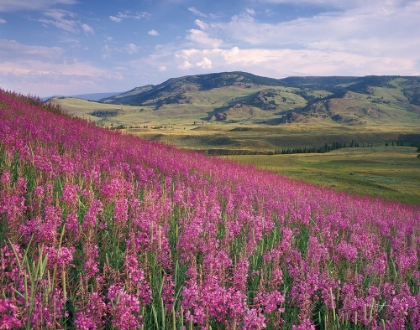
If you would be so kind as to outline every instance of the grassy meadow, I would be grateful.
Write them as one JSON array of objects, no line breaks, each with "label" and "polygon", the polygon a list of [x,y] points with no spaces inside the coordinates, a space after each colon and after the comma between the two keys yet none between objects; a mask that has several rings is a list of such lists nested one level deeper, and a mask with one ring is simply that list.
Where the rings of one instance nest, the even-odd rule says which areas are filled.
[{"label": "grassy meadow", "polygon": [[[230,159],[242,163],[255,165],[256,167],[317,185],[328,187],[336,190],[414,204],[420,204],[420,161],[416,147],[394,145],[401,134],[415,134],[416,129],[408,127],[373,127],[360,129],[340,127],[329,127],[325,133],[320,126],[290,125],[279,127],[260,127],[254,126],[242,127],[227,125],[208,124],[194,127],[160,126],[152,128],[126,129],[127,133],[136,135],[149,140],[156,140],[183,148],[196,150]],[[344,148],[324,153],[279,154],[267,155],[280,151],[284,148],[293,148],[317,146],[338,141],[349,145],[352,140],[359,142],[359,147]]]},{"label": "grassy meadow", "polygon": [[[221,88],[216,88],[208,91],[196,92],[189,92],[185,93],[185,97],[189,99],[189,103],[163,105],[157,109],[155,102],[152,102],[137,106],[129,105],[121,105],[102,103],[73,98],[52,98],[51,103],[60,105],[62,109],[71,114],[85,118],[94,121],[99,125],[108,127],[121,125],[128,126],[161,125],[189,125],[206,121],[213,115],[226,110],[232,107],[237,103],[255,93],[266,88],[266,87],[241,88],[237,87]],[[306,103],[305,98],[293,93],[294,88],[276,87],[271,88],[279,92],[273,99],[280,105],[278,110],[275,112],[264,111],[256,107],[248,107],[232,109],[228,110],[230,122],[245,124],[253,124],[256,118],[261,122],[274,120],[281,112],[304,106]],[[120,110],[124,110],[117,116],[100,118],[91,115],[91,113],[97,110]],[[318,95],[324,95],[326,91],[319,91]]]},{"label": "grassy meadow", "polygon": [[[53,99],[52,103],[60,105],[63,110],[70,114],[90,120],[101,126],[116,128],[121,132],[134,135],[150,141],[157,141],[185,149],[194,150],[211,155],[220,155],[239,162],[249,164],[300,180],[342,191],[416,204],[420,204],[420,161],[417,157],[416,148],[409,147],[410,143],[406,141],[405,147],[397,147],[392,144],[410,134],[419,134],[416,111],[412,113],[413,119],[401,115],[402,110],[396,104],[405,97],[398,88],[376,88],[374,94],[366,95],[349,92],[345,98],[332,100],[330,105],[344,116],[358,116],[354,111],[355,104],[364,105],[367,109],[374,101],[378,108],[381,124],[374,124],[378,118],[370,117],[370,122],[362,125],[347,125],[331,122],[323,122],[316,118],[310,123],[299,123],[276,125],[259,124],[252,121],[252,116],[259,116],[260,123],[265,116],[268,121],[273,120],[272,113],[258,109],[249,110],[239,109],[237,113],[232,115],[236,120],[228,122],[207,121],[208,117],[221,109],[229,107],[230,103],[257,91],[257,87],[247,89],[231,87],[187,94],[193,99],[193,104],[178,104],[164,105],[157,110],[151,105],[133,106],[98,103],[73,98]],[[319,147],[336,142],[350,145],[351,141],[357,142],[360,148],[346,148],[322,154],[306,154],[276,155],[286,149]],[[286,98],[286,102],[275,101],[283,107],[281,111],[287,111],[295,107],[305,105],[305,100],[300,96],[293,93],[294,88],[274,87],[281,91],[279,95]],[[96,111],[119,111],[116,116],[95,117],[90,115]],[[396,117],[381,115],[394,106],[392,113]],[[313,91],[314,95],[326,96],[325,91]]]},{"label": "grassy meadow", "polygon": [[343,191],[360,195],[364,195],[414,204],[420,204],[420,160],[417,156],[417,148],[409,147],[376,146],[361,148],[345,148],[321,154],[310,153],[306,154],[278,155],[238,155],[226,156],[228,159],[247,164],[251,164],[261,169],[274,172],[291,178],[308,182],[319,186],[330,187],[336,190]]}]

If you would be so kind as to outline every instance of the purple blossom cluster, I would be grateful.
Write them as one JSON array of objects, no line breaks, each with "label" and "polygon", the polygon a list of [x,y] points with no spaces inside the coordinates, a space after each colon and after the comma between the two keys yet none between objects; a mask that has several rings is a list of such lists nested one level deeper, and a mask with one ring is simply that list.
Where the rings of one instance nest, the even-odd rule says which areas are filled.
[{"label": "purple blossom cluster", "polygon": [[311,329],[319,328],[420,329],[420,207],[341,193],[295,181],[247,166],[186,151],[100,128],[80,119],[63,114],[59,109],[36,100],[0,90],[0,328],[69,329],[142,329],[159,328],[188,329]]}]

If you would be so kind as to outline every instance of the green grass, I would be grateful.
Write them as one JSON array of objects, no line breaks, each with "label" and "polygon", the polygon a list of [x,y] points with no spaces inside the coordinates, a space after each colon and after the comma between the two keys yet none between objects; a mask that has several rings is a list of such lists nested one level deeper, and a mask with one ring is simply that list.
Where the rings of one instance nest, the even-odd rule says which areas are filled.
[{"label": "green grass", "polygon": [[149,125],[147,128],[143,127],[124,130],[130,134],[134,134],[146,139],[157,140],[184,148],[199,150],[219,149],[238,150],[245,150],[257,153],[274,153],[279,150],[290,148],[309,147],[322,147],[325,143],[340,142],[350,144],[352,140],[356,141],[361,145],[366,144],[383,145],[387,142],[397,141],[401,134],[414,134],[418,132],[417,127],[350,127],[338,125],[325,127],[320,125],[292,124],[276,126],[225,124],[197,122],[196,126],[192,124],[184,125],[180,124],[168,125]]},{"label": "green grass", "polygon": [[275,172],[280,174],[317,185],[328,187],[342,191],[414,204],[420,204],[420,160],[417,156],[416,148],[408,147],[386,147],[378,146],[370,148],[346,148],[323,154],[303,154],[285,155],[227,156],[231,160],[254,165],[262,169]]},{"label": "green grass", "polygon": [[[263,125],[254,123],[258,117],[260,123],[274,118],[272,112],[250,106],[244,110],[234,111],[229,115],[232,123],[208,122],[205,118],[221,107],[228,107],[239,99],[245,99],[262,89],[256,87],[248,88],[229,87],[189,94],[194,100],[194,104],[167,104],[156,110],[153,106],[132,106],[104,104],[69,98],[55,100],[66,112],[94,121],[99,125],[110,127],[125,126],[124,132],[149,140],[153,140],[183,148],[202,151],[211,154],[229,154],[242,156],[228,156],[233,160],[247,163],[297,179],[343,191],[415,204],[420,204],[420,161],[415,148],[405,147],[384,147],[386,142],[397,141],[401,134],[419,134],[416,107],[410,114],[404,109],[405,97],[399,89],[376,87],[372,94],[359,94],[351,92],[344,98],[330,103],[330,110],[349,117],[366,121],[364,125],[350,125],[331,122],[321,122],[319,118],[312,123],[301,123],[278,125]],[[349,144],[353,140],[366,148],[348,148],[324,154],[273,155],[269,156],[244,154],[264,154],[275,153],[287,148],[320,147],[327,143],[339,142]],[[272,87],[287,99],[276,112],[304,105],[306,101],[300,96],[293,93],[294,88]],[[94,111],[122,109],[118,116],[101,118],[88,115]],[[373,115],[365,115],[353,107],[357,104],[373,110]],[[326,96],[325,91],[313,91],[312,94]],[[414,121],[409,121],[410,115]],[[366,147],[373,144],[373,148]]]},{"label": "green grass", "polygon": [[[227,110],[236,104],[247,101],[251,96],[260,91],[269,88],[266,86],[261,87],[245,88],[236,87],[218,88],[206,91],[194,92],[188,92],[184,94],[193,101],[189,104],[165,104],[156,109],[154,104],[138,106],[118,105],[101,103],[72,98],[54,98],[52,102],[60,105],[67,112],[96,122],[101,125],[110,126],[111,124],[116,125],[135,126],[148,124],[159,125],[169,125],[173,124],[186,125],[190,125],[195,122],[207,121],[213,114],[223,110]],[[274,111],[266,111],[251,106],[249,110],[253,113],[237,111],[230,111],[228,120],[231,122],[246,124],[253,124],[257,121],[268,121],[278,118],[281,112],[305,106],[306,102],[304,98],[292,92],[296,89],[283,87],[270,87],[270,89],[279,91],[275,98],[278,105],[278,109]],[[102,110],[114,110],[122,108],[123,112],[117,116],[104,118],[100,118],[90,115],[93,111]],[[286,102],[282,102],[281,97],[286,97]],[[320,90],[319,95],[323,94]]]}]

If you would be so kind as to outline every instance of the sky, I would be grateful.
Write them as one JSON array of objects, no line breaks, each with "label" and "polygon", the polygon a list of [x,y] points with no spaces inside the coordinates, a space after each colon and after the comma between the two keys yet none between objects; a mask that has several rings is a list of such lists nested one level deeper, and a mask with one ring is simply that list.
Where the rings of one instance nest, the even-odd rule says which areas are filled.
[{"label": "sky", "polygon": [[0,88],[34,96],[71,95],[108,92],[124,92],[140,86],[162,83],[170,78],[215,72],[242,71],[273,78],[282,78],[290,76],[315,76],[420,75],[420,0],[184,0],[121,0],[109,1],[87,0],[0,0]]}]

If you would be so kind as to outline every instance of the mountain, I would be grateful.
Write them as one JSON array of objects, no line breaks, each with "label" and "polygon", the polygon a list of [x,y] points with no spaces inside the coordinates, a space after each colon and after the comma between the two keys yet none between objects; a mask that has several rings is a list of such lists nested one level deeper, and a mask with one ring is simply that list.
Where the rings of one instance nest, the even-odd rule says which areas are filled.
[{"label": "mountain", "polygon": [[101,99],[101,103],[110,105],[139,106],[139,118],[146,115],[149,121],[159,121],[166,120],[170,122],[185,120],[213,121],[250,124],[268,124],[273,125],[289,123],[311,123],[357,125],[394,123],[396,121],[402,124],[420,123],[420,76],[377,76],[355,77],[350,76],[310,77],[290,77],[278,79],[264,77],[237,71],[179,77],[170,79],[160,84],[138,87],[124,93]]},{"label": "mountain", "polygon": [[185,93],[191,93],[210,90],[218,88],[225,88],[233,86],[244,88],[261,85],[268,86],[280,86],[280,82],[276,79],[259,76],[243,72],[224,72],[222,73],[216,73],[200,75],[193,75],[176,78],[172,78],[156,86],[150,85],[139,87],[127,92],[114,97],[101,99],[101,102],[108,103],[132,105],[139,105],[153,103],[157,100],[167,103],[176,103],[184,98]]}]

